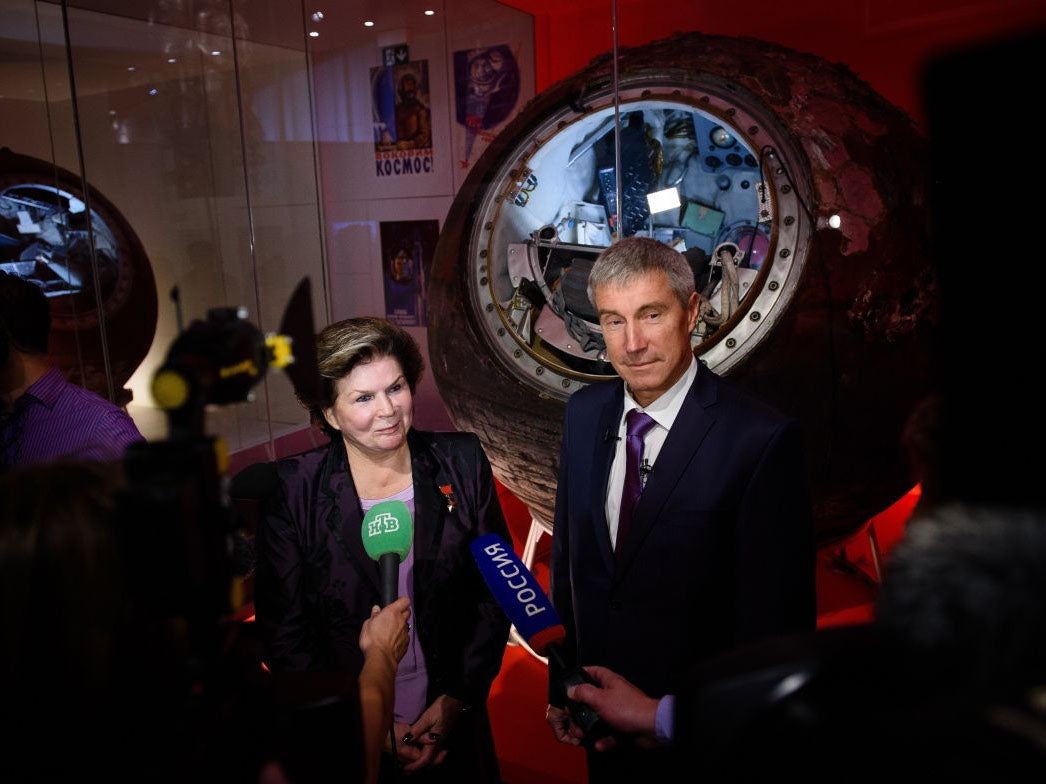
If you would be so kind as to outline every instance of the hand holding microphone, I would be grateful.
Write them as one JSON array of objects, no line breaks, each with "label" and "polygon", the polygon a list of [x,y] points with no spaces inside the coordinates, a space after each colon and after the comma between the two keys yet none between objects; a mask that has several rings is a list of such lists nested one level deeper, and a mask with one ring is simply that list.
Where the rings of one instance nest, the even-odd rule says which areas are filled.
[{"label": "hand holding microphone", "polygon": [[[362,625],[359,644],[365,655],[364,667],[360,677],[361,708],[365,737],[367,782],[377,781],[381,751],[389,734],[389,727],[394,726],[394,682],[397,664],[405,652],[409,641],[407,621],[409,614],[409,600],[405,597],[397,599],[398,591],[399,566],[409,552],[413,537],[413,526],[409,508],[401,501],[386,501],[374,505],[365,515],[361,527],[361,538],[366,553],[380,565],[381,609],[374,607],[370,618]],[[374,655],[375,651],[390,652],[395,658]],[[398,750],[401,756],[407,751],[418,754],[405,745]]]},{"label": "hand holding microphone", "polygon": [[363,731],[366,782],[377,782],[381,752],[387,731],[393,720],[395,693],[394,685],[397,666],[408,645],[407,620],[410,613],[408,598],[402,597],[383,609],[373,608],[370,618],[363,623],[359,638],[359,646],[364,655],[364,663],[358,679],[361,722]]},{"label": "hand holding microphone", "polygon": [[[472,554],[482,575],[499,605],[520,634],[539,655],[548,655],[562,674],[561,683],[564,690],[583,684],[598,684],[584,669],[567,663],[560,646],[565,637],[565,630],[559,617],[547,596],[534,577],[506,542],[496,534],[488,534],[474,540],[471,545]],[[561,742],[593,744],[608,734],[609,730],[592,707],[568,698],[566,714],[560,715],[561,709],[550,706],[550,724],[555,717],[560,729],[553,728]]]},{"label": "hand holding microphone", "polygon": [[[593,683],[585,683],[569,687],[567,693],[570,698],[586,705],[597,711],[604,721],[616,731],[631,736],[638,745],[652,748],[657,746],[657,716],[659,700],[650,697],[622,676],[604,667],[590,666],[584,669],[593,678]],[[605,737],[596,741],[595,748],[599,751],[605,751],[617,744],[613,737]]]},{"label": "hand holding microphone", "polygon": [[[399,567],[409,552],[413,536],[413,527],[409,509],[402,501],[386,501],[374,505],[365,515],[361,527],[361,537],[367,554],[379,563],[380,570],[382,611],[368,622],[376,621],[406,599],[397,600]],[[452,728],[450,717],[460,710],[454,699],[440,694],[412,726],[392,721],[393,733],[397,740],[394,753],[405,766],[403,772],[411,773],[442,763],[447,753],[442,748],[442,741]],[[404,626],[403,650],[406,649],[408,629]],[[388,748],[392,750],[391,741]]]},{"label": "hand holding microphone", "polygon": [[362,624],[359,640],[360,648],[366,658],[376,653],[385,654],[396,664],[405,654],[408,643],[407,625],[410,614],[410,603],[408,597],[400,597],[383,609],[376,606],[372,607],[371,617]]}]

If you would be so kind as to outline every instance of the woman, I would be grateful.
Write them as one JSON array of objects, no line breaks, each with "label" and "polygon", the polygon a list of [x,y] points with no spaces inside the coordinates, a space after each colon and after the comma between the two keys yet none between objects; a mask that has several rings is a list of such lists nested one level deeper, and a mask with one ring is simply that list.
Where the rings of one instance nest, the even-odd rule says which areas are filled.
[{"label": "woman", "polygon": [[509,624],[487,589],[470,555],[469,544],[475,537],[492,532],[507,536],[489,465],[474,434],[427,433],[412,430],[412,397],[424,367],[420,351],[407,332],[379,318],[357,318],[334,323],[319,333],[318,348],[322,392],[311,410],[332,436],[330,445],[278,463],[278,487],[257,532],[256,608],[273,670],[343,670],[358,675],[362,661],[358,640],[361,626],[380,599],[378,566],[366,555],[360,533],[364,512],[382,500],[403,500],[413,517],[413,544],[399,571],[399,593],[410,598],[413,615],[408,649],[397,670],[394,733],[397,755],[404,770],[450,781],[498,781],[498,772],[485,706],[489,686],[499,670]]}]

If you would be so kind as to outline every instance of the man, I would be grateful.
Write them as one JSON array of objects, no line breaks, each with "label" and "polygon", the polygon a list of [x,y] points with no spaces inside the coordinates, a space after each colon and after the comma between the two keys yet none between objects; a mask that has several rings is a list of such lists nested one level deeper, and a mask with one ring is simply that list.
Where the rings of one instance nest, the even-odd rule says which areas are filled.
[{"label": "man", "polygon": [[[728,384],[695,360],[689,340],[700,308],[691,269],[679,253],[652,239],[628,237],[604,251],[593,268],[588,288],[602,327],[609,359],[623,381],[591,385],[570,398],[565,416],[551,563],[553,601],[567,628],[567,647],[579,664],[605,666],[656,699],[675,692],[692,662],[745,642],[780,633],[811,630],[815,622],[812,527],[801,442],[796,424]],[[644,753],[619,743],[613,752],[589,754],[590,779],[595,782],[668,774],[666,755]],[[548,719],[558,740],[576,744],[582,734],[562,708],[564,697],[552,668]],[[657,705],[659,737],[666,737],[670,700]]]},{"label": "man", "polygon": [[46,297],[36,285],[11,274],[0,272],[0,471],[47,463],[63,456],[83,460],[111,461],[121,458],[127,445],[143,439],[133,421],[123,410],[95,394],[69,383],[47,355],[50,329],[50,311]]}]

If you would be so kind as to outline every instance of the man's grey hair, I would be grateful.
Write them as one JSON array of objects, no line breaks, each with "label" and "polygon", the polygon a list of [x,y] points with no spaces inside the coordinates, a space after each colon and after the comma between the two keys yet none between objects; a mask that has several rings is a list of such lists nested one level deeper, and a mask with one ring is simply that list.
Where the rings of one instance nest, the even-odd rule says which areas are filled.
[{"label": "man's grey hair", "polygon": [[651,271],[661,271],[666,275],[670,286],[685,309],[688,305],[691,294],[695,291],[694,274],[683,255],[659,241],[643,237],[629,237],[619,241],[604,250],[597,259],[589,277],[587,294],[591,302],[595,305],[595,291],[601,287],[610,286],[620,287]]}]

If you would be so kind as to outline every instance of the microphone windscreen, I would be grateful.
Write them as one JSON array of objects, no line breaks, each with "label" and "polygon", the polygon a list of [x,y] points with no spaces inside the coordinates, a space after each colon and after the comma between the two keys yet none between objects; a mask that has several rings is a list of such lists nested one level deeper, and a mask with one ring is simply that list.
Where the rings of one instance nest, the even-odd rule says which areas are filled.
[{"label": "microphone windscreen", "polygon": [[560,619],[549,599],[533,575],[516,555],[510,546],[498,534],[487,534],[474,540],[471,544],[472,554],[482,575],[496,600],[518,632],[538,654],[543,655],[549,644],[562,641],[566,634]]},{"label": "microphone windscreen", "polygon": [[413,535],[413,526],[410,513],[405,503],[397,500],[376,503],[365,515],[361,527],[361,536],[365,550],[372,559],[379,560],[382,555],[393,553],[399,555],[401,561],[406,558],[411,546]]}]

